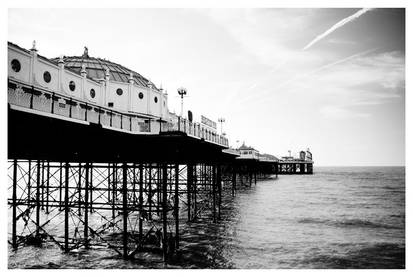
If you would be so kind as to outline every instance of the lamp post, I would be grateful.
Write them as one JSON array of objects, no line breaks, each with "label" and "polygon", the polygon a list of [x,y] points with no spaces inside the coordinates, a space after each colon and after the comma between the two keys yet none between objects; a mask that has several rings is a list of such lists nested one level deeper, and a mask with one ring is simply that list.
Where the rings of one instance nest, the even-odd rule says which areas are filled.
[{"label": "lamp post", "polygon": [[225,121],[225,119],[223,118],[219,118],[218,121],[220,123],[221,127],[221,136],[223,133],[223,124]]},{"label": "lamp post", "polygon": [[184,95],[188,94],[187,93],[187,91],[184,87],[180,87],[179,89],[178,87],[178,91],[177,89],[179,95],[181,96],[181,111],[180,115],[182,118],[183,114],[183,101]]}]

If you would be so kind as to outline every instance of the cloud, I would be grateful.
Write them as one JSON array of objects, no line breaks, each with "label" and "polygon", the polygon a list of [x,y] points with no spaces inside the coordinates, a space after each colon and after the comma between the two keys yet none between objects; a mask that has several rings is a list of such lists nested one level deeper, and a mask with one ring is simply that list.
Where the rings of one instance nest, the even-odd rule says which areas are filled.
[{"label": "cloud", "polygon": [[370,114],[361,112],[357,112],[353,110],[351,110],[344,106],[323,106],[320,111],[322,115],[329,118],[330,119],[334,118],[335,119],[340,119],[359,118],[366,118],[370,117]]},{"label": "cloud", "polygon": [[308,49],[313,45],[327,36],[336,30],[353,21],[372,9],[370,8],[363,8],[365,9],[361,9],[352,15],[343,19],[337,23],[321,34],[319,35],[304,47],[303,50],[307,50]]}]

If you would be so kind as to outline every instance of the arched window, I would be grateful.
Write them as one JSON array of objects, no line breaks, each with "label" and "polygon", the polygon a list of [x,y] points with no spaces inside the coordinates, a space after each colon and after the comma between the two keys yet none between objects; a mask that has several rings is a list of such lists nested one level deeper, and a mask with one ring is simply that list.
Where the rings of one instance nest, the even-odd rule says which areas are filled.
[{"label": "arched window", "polygon": [[158,101],[158,99],[155,95],[154,100],[154,102],[157,103]]}]

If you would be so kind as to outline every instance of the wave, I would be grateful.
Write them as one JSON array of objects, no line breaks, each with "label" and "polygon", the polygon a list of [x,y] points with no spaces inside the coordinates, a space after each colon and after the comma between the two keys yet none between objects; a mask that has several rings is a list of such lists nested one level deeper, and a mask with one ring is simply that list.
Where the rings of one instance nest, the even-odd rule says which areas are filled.
[{"label": "wave", "polygon": [[302,218],[297,221],[298,223],[307,224],[322,224],[337,227],[360,228],[374,228],[397,229],[403,229],[403,226],[397,226],[388,224],[373,222],[368,220],[358,219],[351,219],[335,220],[316,218]]},{"label": "wave", "polygon": [[370,244],[363,246],[353,245],[353,249],[349,250],[345,255],[327,255],[323,254],[312,257],[303,262],[306,268],[321,268],[352,269],[405,269],[405,246],[403,245],[392,243],[378,243],[376,244]]}]

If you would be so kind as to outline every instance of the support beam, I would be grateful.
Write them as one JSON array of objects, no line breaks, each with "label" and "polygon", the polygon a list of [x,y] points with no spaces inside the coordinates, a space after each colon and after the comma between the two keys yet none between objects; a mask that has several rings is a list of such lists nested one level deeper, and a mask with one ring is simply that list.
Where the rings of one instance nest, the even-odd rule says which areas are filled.
[{"label": "support beam", "polygon": [[143,164],[140,164],[139,167],[139,239],[142,240],[143,232],[143,170],[144,172]]},{"label": "support beam", "polygon": [[60,162],[59,167],[59,211],[61,211],[63,206],[63,198],[62,194],[63,188],[63,163]]},{"label": "support beam", "polygon": [[27,206],[29,209],[31,202],[31,177],[32,179],[31,172],[31,160],[29,160],[28,163],[28,177],[27,190],[28,188],[27,195]]},{"label": "support beam", "polygon": [[215,224],[216,220],[216,180],[216,167],[214,164],[212,167],[212,189],[213,207],[213,221]]},{"label": "support beam", "polygon": [[149,206],[148,213],[148,217],[151,221],[152,217],[152,166],[153,165],[149,164],[148,173],[149,180],[148,181],[148,200]]},{"label": "support beam", "polygon": [[64,248],[65,252],[69,252],[69,164],[67,161],[65,164],[65,187],[64,206]]},{"label": "support beam", "polygon": [[49,193],[50,193],[49,189],[50,185],[50,165],[49,161],[47,161],[46,170],[46,214],[50,213],[49,212]]},{"label": "support beam", "polygon": [[[88,221],[89,197],[89,163],[86,163],[85,168],[85,183],[84,202],[84,232],[85,248],[89,248],[88,227],[89,229]],[[79,171],[79,174],[81,174],[81,171]],[[80,203],[80,198],[79,201]]]},{"label": "support beam", "polygon": [[162,185],[162,210],[163,230],[163,257],[164,263],[167,263],[168,248],[167,227],[167,164],[163,164],[162,171],[162,178],[163,176]]},{"label": "support beam", "polygon": [[193,168],[192,164],[188,164],[187,167],[187,206],[188,222],[191,221],[191,192],[193,184]]},{"label": "support beam", "polygon": [[40,187],[40,160],[37,160],[37,170],[36,195],[36,237],[40,236],[39,235],[40,227]]},{"label": "support beam", "polygon": [[175,245],[176,249],[179,249],[179,164],[176,163],[175,166],[175,187],[174,204],[175,224]]},{"label": "support beam", "polygon": [[81,163],[79,163],[78,168],[78,187],[77,185],[78,193],[78,215],[80,218],[81,214],[81,210],[82,206],[81,199],[81,187],[82,171],[82,167]]},{"label": "support beam", "polygon": [[12,196],[12,245],[13,249],[17,249],[17,237],[16,233],[17,219],[17,213],[16,215],[17,205],[16,201],[17,197],[17,161],[18,160],[14,159],[13,164],[13,177]]},{"label": "support beam", "polygon": [[122,188],[123,204],[122,208],[123,214],[123,256],[125,259],[128,258],[128,232],[127,228],[128,228],[127,222],[128,218],[127,195],[128,195],[127,186],[127,164],[123,162],[123,169]]},{"label": "support beam", "polygon": [[89,202],[90,212],[92,213],[94,212],[93,207],[93,163],[90,163],[89,166],[89,172],[90,177],[89,186],[90,195]]},{"label": "support beam", "polygon": [[222,219],[221,218],[221,213],[222,189],[222,182],[221,169],[221,165],[219,164],[215,167],[217,167],[217,179],[218,197],[218,220]]}]

